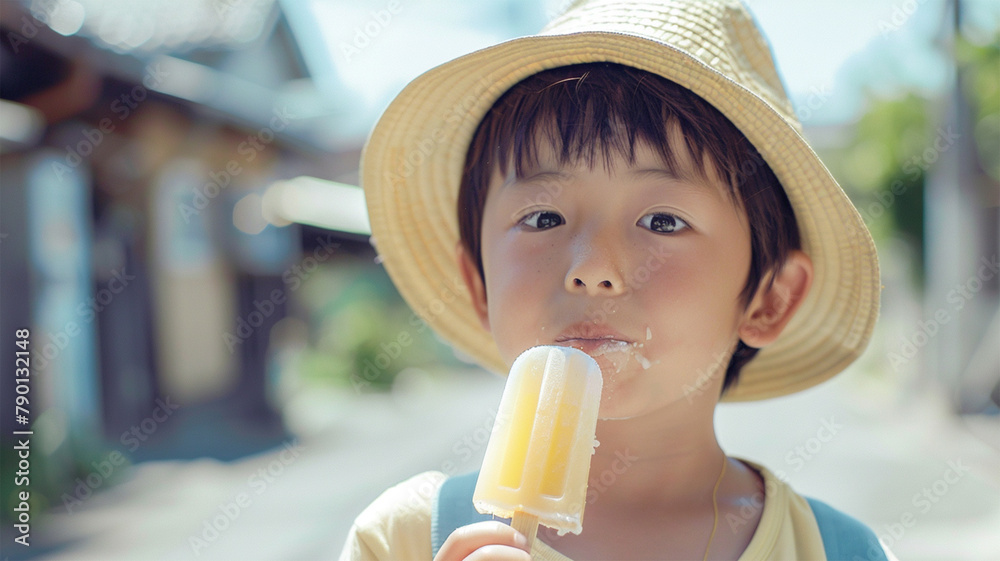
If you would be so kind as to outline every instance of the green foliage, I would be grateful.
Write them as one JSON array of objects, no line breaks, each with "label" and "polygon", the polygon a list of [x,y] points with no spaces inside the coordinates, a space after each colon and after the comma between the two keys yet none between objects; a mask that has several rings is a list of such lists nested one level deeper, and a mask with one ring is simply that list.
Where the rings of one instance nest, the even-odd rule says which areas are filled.
[{"label": "green foliage", "polygon": [[362,391],[383,391],[390,388],[397,374],[408,367],[427,367],[456,361],[450,350],[434,338],[430,329],[407,306],[381,267],[361,261],[340,260],[322,268],[312,275],[303,286],[301,304],[307,308],[312,339],[299,362],[300,373],[307,382],[323,384],[348,385]]},{"label": "green foliage", "polygon": [[[20,503],[19,492],[29,491],[31,525],[36,525],[43,514],[51,509],[62,509],[68,496],[72,508],[77,508],[99,491],[112,487],[121,481],[131,465],[127,455],[116,449],[108,447],[103,440],[92,438],[81,439],[78,443],[67,439],[55,450],[50,453],[43,451],[38,436],[38,424],[33,426],[36,432],[30,443],[28,485],[12,485],[19,470],[19,453],[13,449],[16,442],[5,440],[0,451],[0,472],[11,478],[3,486],[3,495],[0,499],[0,521],[6,524],[17,522],[14,507]],[[113,452],[121,455],[121,462],[113,465],[107,460]]]},{"label": "green foliage", "polygon": [[[855,201],[866,223],[876,237],[902,236],[918,249],[918,271],[922,270],[924,185],[927,172],[942,154],[934,147],[937,137],[947,137],[947,130],[934,130],[930,114],[931,101],[912,92],[891,100],[869,97],[868,109],[855,125],[852,138],[839,161],[838,175],[844,179],[855,194]],[[921,280],[919,274],[914,280],[919,284]]]},{"label": "green foliage", "polygon": [[961,37],[956,42],[955,55],[962,90],[973,112],[970,126],[960,124],[957,130],[941,124],[941,100],[928,98],[911,91],[890,100],[869,94],[867,110],[853,127],[852,136],[845,149],[831,158],[831,166],[851,193],[865,221],[877,239],[892,236],[902,237],[913,245],[917,257],[915,283],[922,286],[924,262],[924,191],[927,174],[945,152],[952,147],[955,139],[973,129],[979,165],[984,174],[993,179],[977,183],[991,186],[982,198],[987,205],[997,205],[996,181],[1000,179],[1000,30],[987,44],[975,44]]}]

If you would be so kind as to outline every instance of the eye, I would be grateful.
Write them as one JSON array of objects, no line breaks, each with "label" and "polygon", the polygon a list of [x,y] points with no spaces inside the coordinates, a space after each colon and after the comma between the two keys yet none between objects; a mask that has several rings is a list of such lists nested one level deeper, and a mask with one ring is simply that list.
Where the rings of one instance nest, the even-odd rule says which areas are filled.
[{"label": "eye", "polygon": [[561,225],[565,222],[562,217],[557,213],[546,211],[536,211],[527,215],[518,222],[534,229],[546,229]]},{"label": "eye", "polygon": [[690,227],[685,221],[674,215],[666,213],[651,213],[644,216],[640,219],[639,224],[652,231],[659,233],[675,233]]}]

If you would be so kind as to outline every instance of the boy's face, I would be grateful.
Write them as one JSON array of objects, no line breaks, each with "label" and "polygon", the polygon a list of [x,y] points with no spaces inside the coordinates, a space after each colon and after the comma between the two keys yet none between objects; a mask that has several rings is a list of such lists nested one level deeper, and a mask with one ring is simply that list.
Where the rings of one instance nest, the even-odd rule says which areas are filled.
[{"label": "boy's face", "polygon": [[[717,396],[745,314],[739,295],[748,275],[751,256],[750,234],[743,211],[734,204],[721,181],[700,179],[693,171],[674,178],[654,151],[640,142],[634,164],[622,156],[614,156],[607,170],[599,157],[593,169],[584,162],[562,166],[553,150],[541,145],[538,166],[527,170],[522,179],[496,173],[490,185],[482,223],[482,253],[486,293],[478,295],[480,314],[508,365],[523,351],[535,345],[561,345],[577,347],[597,359],[604,374],[601,418],[626,418],[650,412],[691,395]],[[687,154],[679,154],[680,168],[694,169]]]}]

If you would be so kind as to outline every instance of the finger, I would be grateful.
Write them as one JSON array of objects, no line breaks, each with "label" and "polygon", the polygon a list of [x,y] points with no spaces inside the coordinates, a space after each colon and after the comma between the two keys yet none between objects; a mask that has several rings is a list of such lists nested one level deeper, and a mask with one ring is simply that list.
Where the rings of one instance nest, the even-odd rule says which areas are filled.
[{"label": "finger", "polygon": [[503,545],[495,545],[491,544],[482,547],[476,550],[466,557],[463,561],[531,561],[530,554],[525,550]]},{"label": "finger", "polygon": [[523,535],[507,525],[497,521],[485,521],[458,528],[448,537],[435,557],[435,561],[455,561],[464,559],[477,550],[485,546],[491,545],[506,546],[528,552],[527,539]]}]

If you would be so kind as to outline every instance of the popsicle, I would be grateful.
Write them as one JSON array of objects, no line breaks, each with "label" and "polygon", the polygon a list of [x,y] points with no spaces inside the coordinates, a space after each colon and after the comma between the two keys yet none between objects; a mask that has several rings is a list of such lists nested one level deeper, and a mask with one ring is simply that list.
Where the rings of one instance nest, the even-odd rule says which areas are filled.
[{"label": "popsicle", "polygon": [[578,349],[556,346],[537,346],[524,351],[512,365],[501,400],[473,497],[474,506],[479,512],[512,519],[511,525],[533,541],[539,522],[560,532],[581,533],[591,458],[596,445],[595,433],[602,388],[601,369],[593,358]]}]

